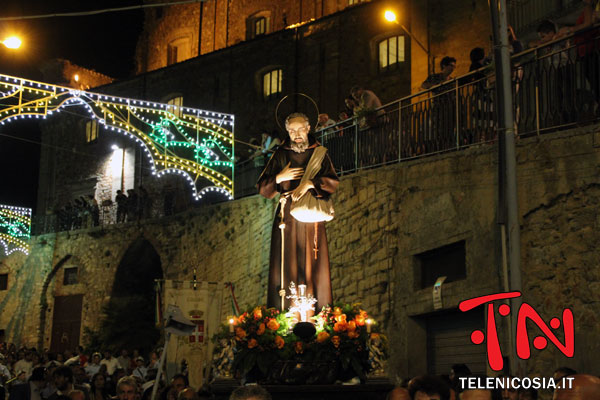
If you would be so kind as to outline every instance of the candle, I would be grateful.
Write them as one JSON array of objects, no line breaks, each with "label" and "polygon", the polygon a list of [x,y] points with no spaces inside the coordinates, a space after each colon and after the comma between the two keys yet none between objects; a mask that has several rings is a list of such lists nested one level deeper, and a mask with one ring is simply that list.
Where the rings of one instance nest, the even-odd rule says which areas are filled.
[{"label": "candle", "polygon": [[229,331],[230,333],[234,333],[234,318],[230,318],[229,321]]},{"label": "candle", "polygon": [[373,320],[369,318],[365,321],[367,326],[367,333],[371,333],[371,325],[373,322]]}]

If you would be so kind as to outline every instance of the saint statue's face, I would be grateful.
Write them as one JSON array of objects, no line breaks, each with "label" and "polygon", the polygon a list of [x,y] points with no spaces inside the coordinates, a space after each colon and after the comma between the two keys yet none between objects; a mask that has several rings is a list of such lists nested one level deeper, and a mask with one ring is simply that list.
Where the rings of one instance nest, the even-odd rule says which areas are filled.
[{"label": "saint statue's face", "polygon": [[286,125],[286,128],[290,137],[290,144],[292,149],[303,151],[308,147],[308,133],[310,129],[310,125],[305,119],[300,117],[290,119]]}]

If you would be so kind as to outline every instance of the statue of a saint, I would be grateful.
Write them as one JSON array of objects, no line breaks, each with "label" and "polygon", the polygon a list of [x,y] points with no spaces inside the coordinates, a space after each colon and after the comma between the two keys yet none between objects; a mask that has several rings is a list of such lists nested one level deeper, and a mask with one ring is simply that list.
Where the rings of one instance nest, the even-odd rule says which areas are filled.
[{"label": "statue of a saint", "polygon": [[[305,194],[326,199],[336,190],[339,181],[328,154],[322,159],[320,169],[313,179],[307,180],[301,184],[301,179],[308,163],[315,149],[320,145],[310,133],[309,121],[306,115],[299,113],[293,113],[286,118],[285,126],[289,136],[273,155],[261,175],[257,184],[260,194],[270,199],[280,193],[281,199],[272,228],[268,293],[267,306],[280,308],[282,304],[281,289],[287,289],[292,281],[299,285],[306,284],[306,294],[312,294],[317,300],[317,311],[323,306],[332,303],[332,295],[327,240],[324,222],[314,222],[306,223],[298,221],[290,214],[290,208],[293,202],[299,199]],[[285,310],[291,305],[287,298],[284,306]],[[281,262],[282,246],[284,255],[283,269]],[[281,287],[281,272],[282,268],[284,280]],[[283,221],[283,235],[279,228]]]}]

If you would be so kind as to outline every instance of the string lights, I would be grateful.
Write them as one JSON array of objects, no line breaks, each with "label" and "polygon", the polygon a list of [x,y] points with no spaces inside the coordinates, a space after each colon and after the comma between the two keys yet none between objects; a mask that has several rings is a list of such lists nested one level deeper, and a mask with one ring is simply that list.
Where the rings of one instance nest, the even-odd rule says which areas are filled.
[{"label": "string lights", "polygon": [[169,174],[181,175],[189,182],[193,196],[197,200],[210,191],[224,194],[229,199],[233,198],[234,115],[140,100],[83,91],[0,74],[0,126],[17,119],[32,118],[43,119],[72,106],[82,106],[87,112],[90,118],[97,121],[105,130],[122,134],[140,146],[150,162],[152,174],[159,177]]},{"label": "string lights", "polygon": [[3,247],[5,255],[9,255],[16,251],[20,251],[27,255],[29,254],[29,246],[28,241],[31,234],[31,218],[32,210],[29,208],[17,207],[5,205],[0,205],[0,242]]}]

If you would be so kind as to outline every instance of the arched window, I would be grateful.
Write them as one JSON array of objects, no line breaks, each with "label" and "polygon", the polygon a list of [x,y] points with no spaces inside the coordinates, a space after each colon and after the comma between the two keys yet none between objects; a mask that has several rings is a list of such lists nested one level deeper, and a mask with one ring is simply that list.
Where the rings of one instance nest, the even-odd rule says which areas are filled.
[{"label": "arched window", "polygon": [[264,73],[263,78],[263,93],[265,100],[277,94],[282,92],[282,69],[275,69]]},{"label": "arched window", "polygon": [[168,111],[175,115],[176,117],[181,118],[182,112],[183,101],[183,97],[181,96],[170,98],[167,102],[168,105],[167,110]]},{"label": "arched window", "polygon": [[258,17],[254,22],[254,37],[261,35],[263,35],[267,33],[267,21],[266,17]]},{"label": "arched window", "polygon": [[86,143],[91,143],[95,142],[98,138],[99,131],[99,127],[97,122],[94,118],[94,120],[87,121],[85,126],[86,136]]},{"label": "arched window", "polygon": [[392,36],[394,37],[389,37],[383,40],[378,43],[378,63],[380,71],[386,71],[398,67],[399,63],[405,61],[405,45],[404,36]]},{"label": "arched window", "polygon": [[192,57],[191,50],[191,41],[189,37],[185,37],[169,42],[167,46],[167,66],[180,62],[184,61]]},{"label": "arched window", "polygon": [[271,17],[271,10],[263,10],[250,15],[246,20],[246,39],[249,40],[254,38],[258,36],[264,35],[270,33],[271,29],[270,25]]}]

